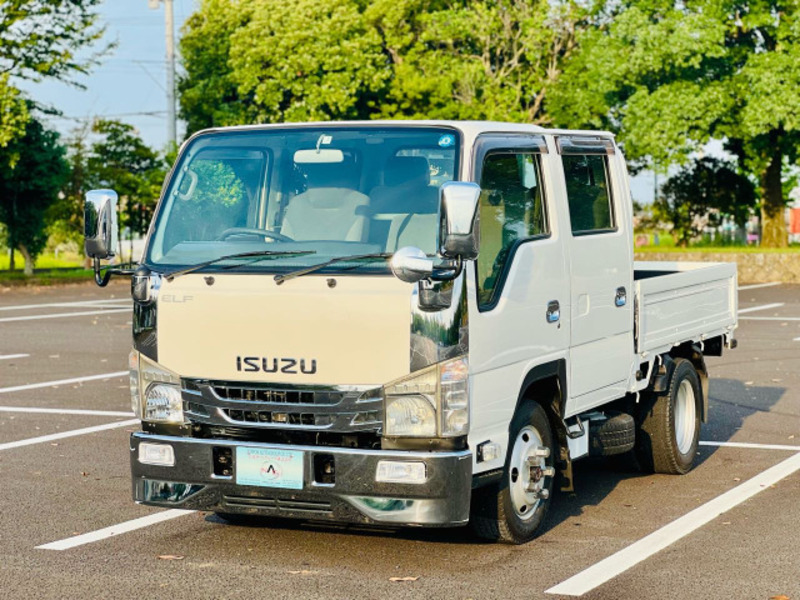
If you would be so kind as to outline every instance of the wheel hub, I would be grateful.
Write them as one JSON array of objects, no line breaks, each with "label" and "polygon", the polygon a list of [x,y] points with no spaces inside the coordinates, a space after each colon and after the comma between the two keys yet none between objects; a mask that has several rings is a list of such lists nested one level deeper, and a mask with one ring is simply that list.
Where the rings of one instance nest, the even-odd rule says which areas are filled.
[{"label": "wheel hub", "polygon": [[675,438],[678,449],[684,455],[690,451],[694,439],[696,416],[696,401],[693,387],[689,381],[684,379],[680,384],[676,397],[674,408],[675,414],[674,413]]},{"label": "wheel hub", "polygon": [[527,520],[533,516],[540,502],[549,498],[549,490],[545,488],[546,478],[554,476],[554,469],[546,465],[546,459],[550,454],[550,449],[546,447],[538,431],[532,425],[526,425],[518,434],[513,445],[509,474],[509,487],[512,504],[515,512],[520,519]]}]

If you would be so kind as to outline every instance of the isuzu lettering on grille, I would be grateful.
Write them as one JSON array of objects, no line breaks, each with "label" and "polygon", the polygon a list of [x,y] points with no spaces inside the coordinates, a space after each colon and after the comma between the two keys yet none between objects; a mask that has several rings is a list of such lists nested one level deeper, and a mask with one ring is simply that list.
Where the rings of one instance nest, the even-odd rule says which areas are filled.
[{"label": "isuzu lettering on grille", "polygon": [[247,357],[237,356],[236,361],[237,371],[274,373],[278,372],[290,374],[314,374],[317,370],[317,359],[275,358],[248,356]]}]

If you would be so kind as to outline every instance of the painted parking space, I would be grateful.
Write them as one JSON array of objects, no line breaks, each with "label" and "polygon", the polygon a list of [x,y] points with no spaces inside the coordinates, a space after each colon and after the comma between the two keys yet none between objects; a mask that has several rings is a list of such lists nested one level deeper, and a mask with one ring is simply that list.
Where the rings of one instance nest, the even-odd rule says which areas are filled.
[{"label": "painted parking space", "polygon": [[[55,346],[65,367],[53,376],[48,370],[5,382],[0,360],[0,388],[20,388],[0,395],[0,420],[15,416],[14,441],[44,437],[55,431],[41,428],[53,422],[61,433],[110,424],[120,425],[0,451],[0,500],[15,510],[0,512],[0,580],[9,597],[74,598],[141,595],[143,573],[147,573],[155,594],[178,598],[196,596],[201,581],[203,597],[262,597],[268,581],[269,597],[358,597],[489,598],[511,595],[538,598],[574,597],[548,591],[729,494],[757,484],[758,491],[583,593],[585,599],[655,597],[700,597],[703,589],[712,597],[757,598],[800,593],[782,559],[790,560],[786,540],[800,535],[800,477],[796,471],[772,482],[757,479],[791,458],[800,439],[800,382],[795,380],[800,352],[792,337],[795,321],[741,321],[738,350],[710,360],[712,422],[703,426],[699,465],[686,477],[646,476],[603,461],[576,462],[576,494],[558,494],[542,536],[528,545],[515,547],[481,544],[465,530],[386,530],[267,520],[250,527],[228,525],[208,513],[179,514],[133,504],[130,496],[128,435],[138,426],[130,417],[125,362],[131,331],[123,315],[106,315],[111,326],[96,333],[78,318],[0,324],[0,331],[20,329],[19,338],[37,346],[32,358]],[[787,319],[800,318],[799,288],[764,286],[740,292],[740,309],[774,305],[742,314]],[[771,548],[770,557],[759,557],[762,572],[742,569],[747,547]],[[29,388],[19,387],[108,373],[114,377]],[[63,327],[72,334],[70,353],[53,333]],[[108,414],[72,414],[67,411],[89,411]],[[36,595],[31,594],[30,581],[36,581]],[[732,581],[745,593],[737,597]]]}]

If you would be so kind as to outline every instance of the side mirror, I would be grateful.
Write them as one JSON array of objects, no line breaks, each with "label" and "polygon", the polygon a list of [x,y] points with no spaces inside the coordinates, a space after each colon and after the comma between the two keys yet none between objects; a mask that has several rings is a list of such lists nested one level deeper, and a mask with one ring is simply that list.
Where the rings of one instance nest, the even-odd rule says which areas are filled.
[{"label": "side mirror", "polygon": [[393,274],[402,281],[409,283],[415,283],[430,276],[433,271],[433,260],[429,258],[421,249],[411,246],[407,246],[398,250],[394,253],[390,262],[390,267]]},{"label": "side mirror", "polygon": [[478,255],[480,237],[479,232],[479,213],[478,209],[481,190],[479,185],[469,182],[447,182],[440,187],[440,253],[444,258],[468,260],[475,259]]},{"label": "side mirror", "polygon": [[85,238],[85,251],[87,256],[94,259],[108,259],[115,256],[118,245],[117,210],[118,195],[115,191],[105,189],[101,190],[92,190],[86,193],[84,210],[85,222],[84,232]]}]

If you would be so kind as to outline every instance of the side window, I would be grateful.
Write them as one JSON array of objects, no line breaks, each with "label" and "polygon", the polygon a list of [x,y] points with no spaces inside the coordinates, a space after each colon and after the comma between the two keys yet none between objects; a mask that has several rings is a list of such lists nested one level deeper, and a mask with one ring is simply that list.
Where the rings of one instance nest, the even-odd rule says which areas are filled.
[{"label": "side window", "polygon": [[607,159],[605,155],[593,155],[576,154],[562,156],[566,185],[572,232],[581,234],[614,230],[615,226],[609,186]]},{"label": "side window", "polygon": [[487,155],[484,160],[480,183],[482,191],[480,199],[480,220],[481,236],[480,251],[477,261],[478,304],[481,309],[490,309],[499,295],[504,272],[518,244],[529,239],[547,234],[548,230],[544,208],[539,158],[537,154],[520,152],[500,152]]}]

